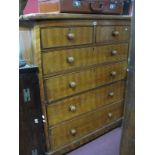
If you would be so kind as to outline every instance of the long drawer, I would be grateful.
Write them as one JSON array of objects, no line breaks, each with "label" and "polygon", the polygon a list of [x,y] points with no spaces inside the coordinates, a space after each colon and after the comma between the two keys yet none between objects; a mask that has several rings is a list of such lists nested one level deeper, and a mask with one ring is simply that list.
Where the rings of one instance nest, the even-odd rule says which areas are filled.
[{"label": "long drawer", "polygon": [[106,106],[104,106],[95,111],[88,113],[82,116],[78,117],[73,120],[66,122],[54,127],[50,130],[50,132],[51,138],[50,136],[51,145],[53,149],[56,149],[65,144],[69,143],[74,140],[79,138],[101,127],[117,120],[122,116],[123,107],[123,103],[121,102],[122,103],[112,104],[105,107]]},{"label": "long drawer", "polygon": [[70,119],[74,117],[92,110],[100,106],[123,100],[124,94],[124,81],[120,81],[113,84],[96,89],[82,94],[77,96],[72,97],[68,99],[63,100],[56,103],[50,104],[47,107],[47,113],[49,126],[54,125],[65,120]]},{"label": "long drawer", "polygon": [[103,63],[117,61],[125,60],[127,59],[128,51],[128,45],[127,43],[125,44],[119,44],[113,45],[99,46],[92,48],[91,47],[87,48],[83,48],[73,49],[58,51],[51,51],[43,53],[42,52],[43,58],[43,71],[45,75],[50,73],[62,71],[76,68],[86,66],[90,66],[90,65]]},{"label": "long drawer", "polygon": [[102,85],[115,81],[119,80],[124,79],[126,75],[126,70],[127,64],[126,62],[122,62],[120,63],[116,63],[108,65],[103,65],[84,70],[77,72],[70,73],[53,77],[45,79],[45,87],[47,100],[50,102],[61,98],[69,96],[80,92],[91,89],[96,87]]},{"label": "long drawer", "polygon": [[42,49],[50,48],[54,47],[69,46],[75,45],[88,44],[92,43],[93,39],[93,27],[89,26],[81,27],[50,27],[42,28],[41,31],[41,45]]},{"label": "long drawer", "polygon": [[116,42],[125,41],[129,41],[130,33],[130,27],[128,26],[97,26],[96,31],[96,41],[97,43],[101,43],[104,42],[102,43]]}]

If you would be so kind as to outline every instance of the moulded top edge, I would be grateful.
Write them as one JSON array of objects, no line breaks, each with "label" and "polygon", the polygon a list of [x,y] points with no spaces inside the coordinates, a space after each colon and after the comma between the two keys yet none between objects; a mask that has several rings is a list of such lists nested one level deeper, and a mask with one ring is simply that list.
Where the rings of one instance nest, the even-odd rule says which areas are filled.
[{"label": "moulded top edge", "polygon": [[124,15],[111,15],[95,14],[79,14],[63,13],[32,13],[34,14],[21,15],[19,19],[20,21],[27,20],[44,20],[48,19],[46,20],[55,19],[117,19],[115,20],[119,19],[130,20],[132,16]]}]

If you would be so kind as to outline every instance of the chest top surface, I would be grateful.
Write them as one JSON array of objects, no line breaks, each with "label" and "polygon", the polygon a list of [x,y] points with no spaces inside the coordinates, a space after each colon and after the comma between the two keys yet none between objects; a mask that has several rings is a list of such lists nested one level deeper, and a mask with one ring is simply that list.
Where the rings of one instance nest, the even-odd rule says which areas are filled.
[{"label": "chest top surface", "polygon": [[19,21],[28,20],[42,20],[57,19],[119,19],[130,20],[131,18],[131,16],[123,15],[106,15],[90,14],[77,14],[61,13],[35,13],[33,14],[21,15],[19,19],[21,20]]}]

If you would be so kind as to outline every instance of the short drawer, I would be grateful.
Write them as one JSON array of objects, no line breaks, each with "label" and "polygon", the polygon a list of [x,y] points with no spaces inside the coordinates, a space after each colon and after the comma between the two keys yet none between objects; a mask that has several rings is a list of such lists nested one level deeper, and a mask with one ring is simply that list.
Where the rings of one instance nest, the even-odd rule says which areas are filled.
[{"label": "short drawer", "polygon": [[96,89],[82,94],[77,96],[72,97],[68,99],[63,100],[53,104],[49,104],[47,107],[47,111],[48,119],[49,126],[56,124],[65,120],[70,119],[74,117],[87,112],[95,109],[100,106],[105,105],[123,100],[124,96],[124,81],[120,81],[113,84]]},{"label": "short drawer", "polygon": [[96,31],[96,42],[99,43],[106,42],[104,43],[113,42],[128,41],[129,41],[130,33],[130,27],[128,26],[97,26]]},{"label": "short drawer", "polygon": [[86,66],[103,63],[117,61],[125,60],[127,59],[128,51],[128,44],[119,44],[115,45],[99,46],[92,48],[82,48],[67,50],[48,52],[42,53],[43,55],[43,71],[45,75],[48,74],[55,72],[59,72],[62,71],[76,68]]},{"label": "short drawer", "polygon": [[126,76],[126,72],[127,64],[126,62],[122,62],[120,63],[116,63],[108,65],[103,65],[80,71],[66,74],[52,77],[50,78],[45,79],[45,88],[47,99],[49,102],[52,101],[65,97],[81,92],[87,90],[106,84],[119,80],[124,79]]},{"label": "short drawer", "polygon": [[123,108],[123,104],[122,102],[120,103],[112,104],[105,107],[105,106],[94,111],[81,116],[74,119],[61,124],[54,127],[50,130],[51,138],[50,136],[51,144],[53,149],[56,149],[63,145],[67,144],[81,137],[90,133],[96,129],[103,127],[103,126],[115,121],[122,117]]},{"label": "short drawer", "polygon": [[42,28],[41,31],[41,46],[43,49],[48,48],[64,46],[79,45],[84,44],[88,44],[92,43],[93,37],[93,28],[88,26],[89,27],[52,27]]}]

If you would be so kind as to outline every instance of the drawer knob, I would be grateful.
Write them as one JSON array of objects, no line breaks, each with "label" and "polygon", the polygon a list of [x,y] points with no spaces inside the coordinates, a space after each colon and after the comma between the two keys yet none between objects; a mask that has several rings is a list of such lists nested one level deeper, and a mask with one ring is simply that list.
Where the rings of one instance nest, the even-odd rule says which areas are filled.
[{"label": "drawer knob", "polygon": [[72,82],[69,82],[69,86],[72,88],[75,88],[76,87],[76,83],[74,81],[70,81]]},{"label": "drawer knob", "polygon": [[109,95],[109,96],[113,97],[114,96],[114,92],[110,92]]},{"label": "drawer knob", "polygon": [[116,71],[112,71],[111,73],[111,77],[112,75],[113,77],[117,75]]},{"label": "drawer knob", "polygon": [[71,129],[70,132],[72,136],[75,136],[77,132],[76,129]]},{"label": "drawer knob", "polygon": [[108,113],[108,117],[111,118],[113,117],[113,114],[112,113]]},{"label": "drawer knob", "polygon": [[119,31],[113,31],[112,34],[114,36],[118,36],[119,35]]},{"label": "drawer knob", "polygon": [[112,50],[111,54],[114,55],[118,54],[117,53],[117,51],[116,50]]},{"label": "drawer knob", "polygon": [[76,111],[76,106],[72,105],[69,106],[69,111],[74,112]]},{"label": "drawer knob", "polygon": [[75,61],[74,57],[71,56],[67,58],[67,62],[69,63],[73,63]]},{"label": "drawer knob", "polygon": [[69,33],[68,32],[67,37],[69,40],[73,40],[75,38],[75,34],[73,33]]}]

